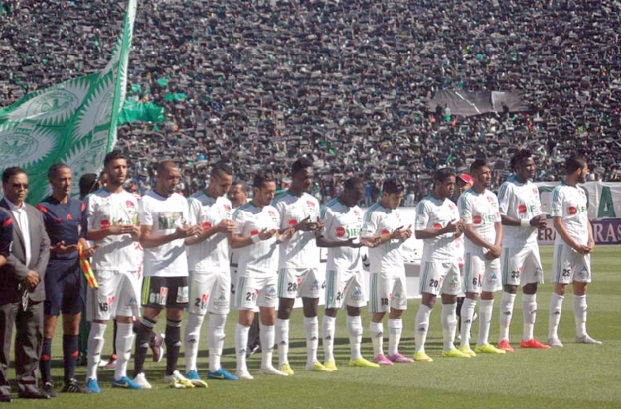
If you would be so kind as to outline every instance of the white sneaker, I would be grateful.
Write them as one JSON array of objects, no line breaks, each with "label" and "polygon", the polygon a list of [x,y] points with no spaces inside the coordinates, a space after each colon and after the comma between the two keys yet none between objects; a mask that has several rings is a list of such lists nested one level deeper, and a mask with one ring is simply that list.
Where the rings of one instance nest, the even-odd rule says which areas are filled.
[{"label": "white sneaker", "polygon": [[563,346],[563,345],[559,338],[548,338],[547,344],[551,347],[562,348]]},{"label": "white sneaker", "polygon": [[250,380],[254,379],[252,375],[246,370],[240,370],[239,368],[236,372],[236,374],[239,379],[243,379]]},{"label": "white sneaker", "polygon": [[262,368],[261,368],[259,372],[264,375],[273,375],[284,376],[288,376],[288,374],[277,369],[270,365],[266,367]]},{"label": "white sneaker", "polygon": [[602,343],[601,341],[594,339],[587,334],[587,335],[581,337],[577,337],[576,339],[576,343],[589,344],[597,345],[601,345]]},{"label": "white sneaker", "polygon": [[171,375],[165,375],[165,382],[168,383],[171,388],[180,389],[189,389],[195,387],[191,380],[188,379],[184,376],[176,369]]},{"label": "white sneaker", "polygon": [[136,384],[140,385],[143,389],[151,389],[152,385],[148,382],[144,373],[140,373],[136,375],[136,376],[133,380]]}]

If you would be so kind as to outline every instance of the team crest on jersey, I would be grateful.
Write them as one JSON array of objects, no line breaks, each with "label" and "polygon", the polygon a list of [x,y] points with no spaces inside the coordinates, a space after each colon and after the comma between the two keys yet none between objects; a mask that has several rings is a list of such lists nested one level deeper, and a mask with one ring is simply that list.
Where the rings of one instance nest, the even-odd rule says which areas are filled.
[{"label": "team crest on jersey", "polygon": [[568,213],[571,215],[573,215],[577,213],[577,208],[573,206],[570,206],[568,209]]},{"label": "team crest on jersey", "polygon": [[135,206],[133,202],[128,200],[127,200],[125,204],[127,208],[134,208]]},{"label": "team crest on jersey", "polygon": [[533,194],[537,194],[538,192],[536,187],[535,186],[532,190]]},{"label": "team crest on jersey", "polygon": [[455,206],[451,203],[449,203],[448,206],[451,211],[455,209]]},{"label": "team crest on jersey", "polygon": [[360,212],[356,209],[355,208],[354,213],[356,216],[360,216]]},{"label": "team crest on jersey", "polygon": [[518,212],[521,213],[525,213],[527,212],[527,208],[526,205],[522,204],[518,206]]},{"label": "team crest on jersey", "polygon": [[346,233],[346,231],[344,227],[340,226],[338,227],[336,227],[336,237],[344,237]]},{"label": "team crest on jersey", "polygon": [[494,201],[492,197],[490,196],[488,196],[487,199],[489,203],[493,203]]},{"label": "team crest on jersey", "polygon": [[482,223],[481,222],[482,220],[480,215],[475,215],[473,218],[473,224],[477,225]]},{"label": "team crest on jersey", "polygon": [[226,204],[222,207],[224,207],[225,211],[230,212],[232,209],[230,205]]},{"label": "team crest on jersey", "polygon": [[314,208],[315,206],[314,202],[313,202],[309,200],[309,201],[306,202],[308,207],[310,208]]},{"label": "team crest on jersey", "polygon": [[271,211],[273,210],[268,210],[268,212],[269,216],[274,217],[276,216],[275,212]]},{"label": "team crest on jersey", "polygon": [[73,216],[71,214],[67,214],[67,220],[73,220]]}]

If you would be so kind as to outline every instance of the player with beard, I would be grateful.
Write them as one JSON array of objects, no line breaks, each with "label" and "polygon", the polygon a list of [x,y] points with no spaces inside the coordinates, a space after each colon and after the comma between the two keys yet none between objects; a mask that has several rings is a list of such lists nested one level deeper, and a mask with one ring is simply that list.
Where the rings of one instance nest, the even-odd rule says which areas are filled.
[{"label": "player with beard", "polygon": [[561,316],[562,303],[569,284],[573,286],[573,305],[576,329],[576,342],[587,344],[601,344],[601,341],[591,338],[586,331],[587,309],[586,294],[588,285],[591,281],[591,270],[590,257],[595,245],[592,228],[587,212],[588,204],[586,191],[577,185],[586,182],[589,171],[586,158],[572,156],[567,159],[565,165],[566,176],[563,182],[554,189],[553,194],[551,213],[556,231],[555,247],[552,271],[552,281],[555,285],[550,304],[549,314],[548,346],[557,347],[563,346],[558,336],[558,328]]},{"label": "player with beard", "polygon": [[112,387],[135,389],[142,388],[127,376],[127,364],[129,360],[134,337],[132,329],[133,318],[140,316],[139,301],[141,278],[142,250],[140,244],[141,232],[138,224],[139,198],[123,189],[127,174],[127,160],[119,151],[112,151],[104,158],[104,167],[108,176],[107,185],[86,197],[85,206],[87,229],[86,238],[99,247],[92,257],[92,267],[98,283],[98,288],[87,288],[87,317],[91,324],[88,341],[87,356],[87,387],[90,392],[99,393],[100,389],[97,380],[97,371],[104,343],[104,336],[108,319],[115,318],[118,326],[115,342],[119,352],[112,382]]},{"label": "player with beard", "polygon": [[177,365],[181,341],[181,327],[184,310],[189,305],[188,266],[184,238],[202,234],[201,225],[188,225],[189,211],[187,200],[176,192],[180,179],[180,169],[174,161],[165,160],[158,163],[155,188],[144,195],[142,199],[142,210],[140,214],[141,232],[141,243],[144,249],[144,277],[142,293],[144,310],[142,319],[138,326],[135,357],[134,380],[144,388],[152,388],[144,373],[144,362],[154,328],[162,310],[166,308],[166,321],[165,340],[167,348],[167,366],[164,380],[173,388],[181,389],[194,388],[194,383],[178,372]]}]

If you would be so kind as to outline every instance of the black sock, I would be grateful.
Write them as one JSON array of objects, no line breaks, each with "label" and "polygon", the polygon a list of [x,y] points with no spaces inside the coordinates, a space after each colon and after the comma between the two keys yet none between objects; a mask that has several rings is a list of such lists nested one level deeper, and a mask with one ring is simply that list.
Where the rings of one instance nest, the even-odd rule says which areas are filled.
[{"label": "black sock", "polygon": [[148,343],[154,328],[155,322],[149,320],[143,317],[141,322],[138,324],[136,341],[135,345],[134,368],[134,377],[140,373],[144,372],[144,364],[146,357],[148,349]]},{"label": "black sock", "polygon": [[42,350],[40,362],[40,369],[43,383],[50,382],[52,381],[51,376],[51,354],[52,338],[44,338],[42,346]]},{"label": "black sock", "polygon": [[167,347],[167,365],[166,374],[171,375],[177,368],[177,364],[181,343],[181,321],[177,321],[167,320],[167,323],[165,333],[165,340]]},{"label": "black sock", "polygon": [[63,350],[64,358],[65,380],[66,384],[71,378],[72,380],[75,376],[75,371],[77,360],[79,354],[78,347],[78,335],[72,335],[64,334],[63,337]]}]

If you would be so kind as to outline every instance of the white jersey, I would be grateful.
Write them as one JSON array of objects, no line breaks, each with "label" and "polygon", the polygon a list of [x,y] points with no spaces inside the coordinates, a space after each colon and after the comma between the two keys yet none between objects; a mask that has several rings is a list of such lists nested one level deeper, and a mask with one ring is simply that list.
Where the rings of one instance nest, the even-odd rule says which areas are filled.
[{"label": "white jersey", "polygon": [[[87,196],[86,200],[86,208],[87,228],[97,230],[106,229],[116,223],[137,225],[141,202],[140,197],[125,191],[114,193],[102,188]],[[112,235],[92,242],[99,247],[92,257],[92,266],[94,270],[140,271],[142,262],[142,248],[139,242],[133,240],[130,234]]]},{"label": "white jersey", "polygon": [[[290,268],[294,269],[307,268],[317,268],[319,261],[319,253],[315,239],[315,232],[298,231],[294,233],[290,239],[280,244],[279,268]],[[273,201],[272,204],[278,211],[280,219],[280,229],[284,229],[295,225],[308,217],[310,222],[317,222],[319,218],[320,206],[318,200],[309,194],[305,193],[298,197],[287,191],[277,196]]]},{"label": "white jersey", "polygon": [[[321,210],[321,217],[325,225],[323,233],[328,240],[346,241],[352,238],[360,238],[363,219],[361,209],[357,206],[349,207],[342,203],[338,197],[328,202]],[[360,248],[344,247],[334,247],[328,248],[327,262],[326,271],[351,272],[362,271]]]},{"label": "white jersey", "polygon": [[[188,261],[188,266],[190,271],[201,272],[216,271],[228,271],[229,267],[229,254],[228,235],[225,233],[217,233],[201,242],[187,247]],[[195,225],[197,224],[202,226],[203,230],[207,230],[218,224],[223,220],[232,219],[232,206],[230,200],[224,196],[213,198],[202,191],[193,195],[188,199],[189,213],[189,225]]]},{"label": "white jersey", "polygon": [[[387,234],[391,234],[399,228],[407,228],[407,223],[404,222],[399,211],[386,208],[379,203],[375,203],[365,213],[361,236],[365,238]],[[404,274],[405,270],[401,246],[403,241],[396,239],[392,239],[374,248],[368,248],[371,273],[381,272],[395,274]]]},{"label": "white jersey", "polygon": [[[443,228],[450,223],[459,220],[459,213],[456,205],[450,200],[446,198],[442,201],[432,195],[428,195],[420,201],[417,206],[416,213],[415,230],[423,230],[431,228],[438,230]],[[422,263],[429,261],[456,261],[459,255],[456,246],[455,232],[449,232],[444,234],[423,240],[423,244]]]},{"label": "white jersey", "polygon": [[[578,243],[584,245],[588,244],[588,229],[587,198],[585,190],[577,186],[573,187],[561,182],[553,191],[553,195],[551,209],[551,215],[554,217],[561,217],[564,226],[570,236]],[[555,245],[564,243],[560,234],[556,234]]]},{"label": "white jersey", "polygon": [[[239,254],[238,267],[238,277],[264,277],[270,275],[277,275],[278,267],[278,246],[275,236],[267,240],[260,240],[250,245],[236,250]],[[280,221],[276,208],[268,205],[261,208],[257,207],[252,201],[238,208],[234,213],[233,218],[236,224],[236,234],[243,237],[256,236],[263,230],[279,229]]]},{"label": "white jersey", "polygon": [[[182,195],[175,193],[168,197],[163,197],[153,191],[149,191],[142,198],[142,211],[140,215],[141,225],[152,226],[151,233],[156,236],[172,234],[180,227],[187,223],[189,219],[189,213],[187,201]],[[156,247],[145,249],[144,262],[144,276],[179,277],[188,276],[188,267],[184,239],[180,238]]]},{"label": "white jersey", "polygon": [[[496,195],[487,189],[480,195],[474,188],[463,193],[460,197],[458,201],[459,214],[466,224],[470,224],[478,235],[483,239],[491,243],[495,243],[496,236],[495,223],[501,221],[498,202]],[[479,248],[466,237],[465,240],[465,250],[467,253]]]},{"label": "white jersey", "polygon": [[[533,183],[529,181],[525,183],[519,182],[515,176],[512,176],[500,186],[498,197],[500,214],[512,217],[522,220],[530,220],[534,217],[542,213],[538,187]],[[529,245],[537,244],[537,239],[538,229],[534,226],[527,227],[503,225],[503,247],[522,247]]]}]

